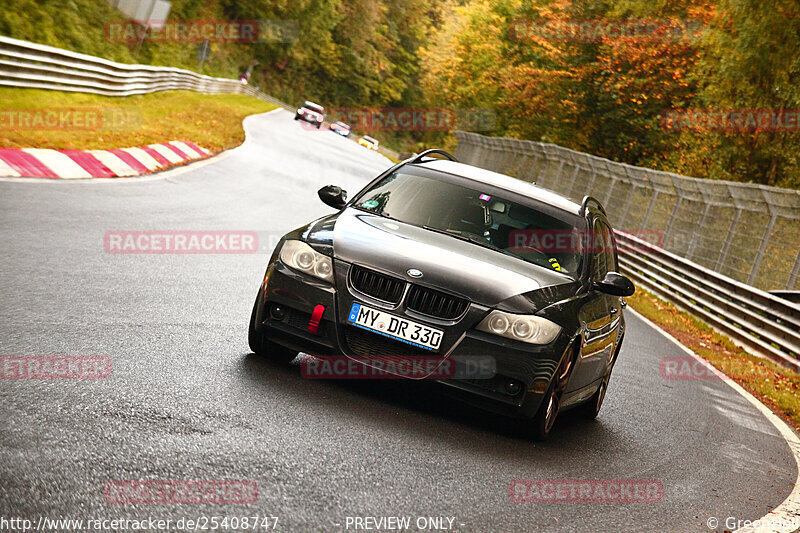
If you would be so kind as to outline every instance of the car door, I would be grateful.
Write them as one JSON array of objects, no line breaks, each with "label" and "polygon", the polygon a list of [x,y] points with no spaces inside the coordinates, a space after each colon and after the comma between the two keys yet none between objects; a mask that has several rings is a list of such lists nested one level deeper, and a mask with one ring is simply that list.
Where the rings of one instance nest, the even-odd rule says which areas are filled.
[{"label": "car door", "polygon": [[[596,290],[591,290],[580,313],[582,334],[580,355],[570,381],[570,389],[579,389],[588,385],[603,376],[610,360],[613,355],[617,340],[620,311],[619,299]],[[608,272],[617,269],[613,239],[610,228],[601,216],[596,216],[592,221],[590,234],[588,240],[590,263],[589,273],[592,282],[601,281]]]},{"label": "car door", "polygon": [[[610,327],[613,332],[611,338],[612,346],[608,361],[615,356],[624,331],[624,324],[623,313],[624,301],[623,297],[618,296],[606,295],[611,320]],[[613,231],[607,221],[603,220],[602,225],[603,229],[607,264],[609,271],[619,272],[619,268],[616,243]]]}]

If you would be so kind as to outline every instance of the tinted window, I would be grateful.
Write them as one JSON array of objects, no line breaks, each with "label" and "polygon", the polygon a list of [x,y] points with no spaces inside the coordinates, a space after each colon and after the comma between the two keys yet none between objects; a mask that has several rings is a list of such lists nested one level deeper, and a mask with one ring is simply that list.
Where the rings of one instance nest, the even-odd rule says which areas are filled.
[{"label": "tinted window", "polygon": [[608,272],[617,270],[617,265],[615,255],[615,247],[610,227],[600,219],[596,219],[594,223],[590,241],[592,245],[590,249],[592,258],[592,279],[596,281],[602,280]]},{"label": "tinted window", "polygon": [[618,267],[616,255],[616,247],[613,232],[607,224],[603,223],[604,239],[606,246],[606,259],[609,271],[618,271]]},{"label": "tinted window", "polygon": [[579,269],[583,250],[579,231],[568,216],[562,219],[511,199],[511,193],[506,198],[468,187],[466,180],[464,185],[447,181],[403,173],[395,173],[382,180],[362,195],[354,206],[434,231],[445,232],[455,238],[469,240],[474,244],[492,248],[499,252],[575,277]]}]

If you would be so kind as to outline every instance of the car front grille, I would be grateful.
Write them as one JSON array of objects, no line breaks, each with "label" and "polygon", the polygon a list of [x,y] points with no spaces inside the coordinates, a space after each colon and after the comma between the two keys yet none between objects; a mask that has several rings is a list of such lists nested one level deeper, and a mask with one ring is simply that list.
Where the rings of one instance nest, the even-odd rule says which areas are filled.
[{"label": "car front grille", "polygon": [[354,355],[371,358],[378,357],[417,356],[424,355],[432,356],[434,352],[418,348],[405,343],[384,337],[377,333],[371,333],[354,326],[347,326],[345,329],[345,339],[351,351]]},{"label": "car front grille", "polygon": [[467,300],[452,296],[439,291],[423,287],[412,285],[407,297],[406,302],[407,308],[425,315],[446,319],[455,319],[461,316],[466,310],[469,304]]},{"label": "car front grille", "polygon": [[382,274],[375,271],[354,265],[351,269],[350,278],[352,286],[359,291],[367,295],[380,300],[394,304],[398,304],[402,297],[406,284],[403,280]]},{"label": "car front grille", "polygon": [[[469,301],[440,291],[412,284],[406,297],[406,307],[411,310],[427,316],[448,320],[456,319],[462,316],[469,306]],[[406,284],[404,280],[383,274],[366,268],[354,265],[350,272],[350,281],[352,286],[360,292],[382,301],[397,305],[402,299]]]}]

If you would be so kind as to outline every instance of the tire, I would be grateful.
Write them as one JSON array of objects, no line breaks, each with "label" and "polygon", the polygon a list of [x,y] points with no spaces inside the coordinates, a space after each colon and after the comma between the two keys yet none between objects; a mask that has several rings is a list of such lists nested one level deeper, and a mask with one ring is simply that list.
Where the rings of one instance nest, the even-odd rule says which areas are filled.
[{"label": "tire", "polygon": [[300,118],[298,114],[295,114],[294,120],[296,121],[300,119],[298,118]]},{"label": "tire", "polygon": [[599,388],[592,396],[589,400],[579,406],[578,409],[582,417],[591,420],[596,419],[602,406],[609,382],[611,373],[610,371],[603,379]]},{"label": "tire", "polygon": [[320,129],[322,125],[322,123],[317,123],[316,125],[317,129]]},{"label": "tire", "polygon": [[610,363],[609,369],[604,377],[598,390],[593,394],[591,398],[577,408],[582,417],[591,420],[596,419],[599,413],[604,401],[613,368],[619,355],[622,343],[621,338],[615,350],[614,356]]},{"label": "tire", "polygon": [[260,332],[256,330],[255,323],[259,299],[257,298],[252,311],[249,325],[248,336],[248,341],[250,349],[258,356],[265,357],[278,361],[288,363],[292,361],[299,353],[269,340]]},{"label": "tire", "polygon": [[533,419],[529,421],[526,427],[526,433],[529,438],[540,441],[546,440],[549,436],[558,414],[559,408],[560,395],[555,386],[556,384],[554,380],[543,399],[539,409]]},{"label": "tire", "polygon": [[562,395],[565,390],[579,354],[576,346],[572,351],[562,362],[556,370],[550,385],[535,416],[528,423],[526,427],[526,435],[533,440],[546,440],[549,436],[559,412]]}]

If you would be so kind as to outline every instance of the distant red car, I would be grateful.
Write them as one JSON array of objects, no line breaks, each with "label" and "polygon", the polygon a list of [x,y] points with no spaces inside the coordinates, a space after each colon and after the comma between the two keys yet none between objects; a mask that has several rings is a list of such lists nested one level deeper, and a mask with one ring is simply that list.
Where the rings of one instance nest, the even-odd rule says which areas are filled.
[{"label": "distant red car", "polygon": [[297,109],[295,116],[295,120],[302,120],[316,126],[319,130],[324,120],[324,108],[318,104],[310,101],[305,101],[301,107]]}]

